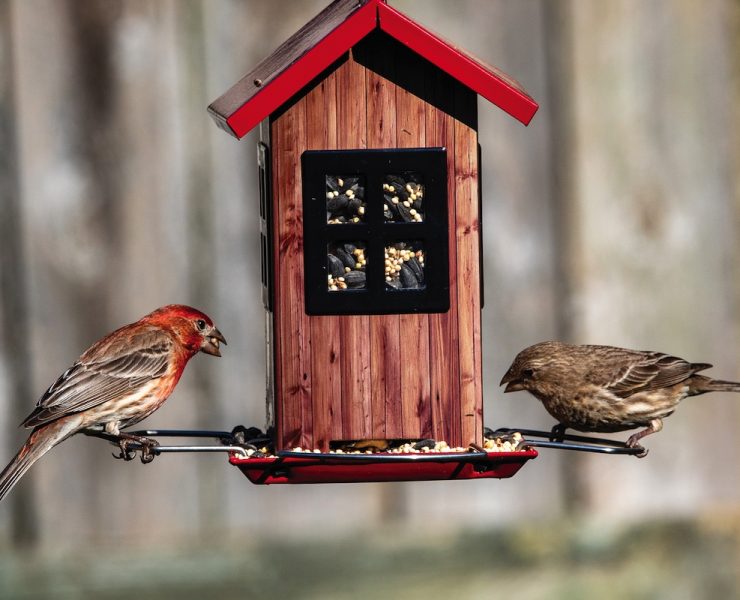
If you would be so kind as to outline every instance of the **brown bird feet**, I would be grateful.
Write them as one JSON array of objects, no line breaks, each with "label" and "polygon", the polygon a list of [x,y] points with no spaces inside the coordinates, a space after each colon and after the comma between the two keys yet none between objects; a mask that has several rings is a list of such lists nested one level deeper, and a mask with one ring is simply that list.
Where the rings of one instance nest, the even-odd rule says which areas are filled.
[{"label": "brown bird feet", "polygon": [[650,421],[649,425],[645,429],[632,434],[627,440],[626,445],[631,448],[642,448],[642,453],[634,455],[639,458],[643,458],[648,455],[648,450],[643,448],[639,442],[640,439],[648,435],[661,431],[663,427],[662,419],[657,418]]},{"label": "brown bird feet", "polygon": [[653,432],[650,430],[645,430],[634,434],[630,436],[626,442],[626,446],[630,448],[641,449],[641,452],[634,455],[638,458],[645,458],[648,454],[649,450],[643,447],[639,442],[640,439],[649,433]]},{"label": "brown bird feet", "polygon": [[[153,461],[157,453],[155,449],[160,444],[154,439],[127,433],[120,433],[118,439],[118,444],[121,452],[117,455],[113,454],[114,458],[121,459],[125,461],[129,461],[135,458],[137,450],[141,452],[141,460],[142,464],[147,464]],[[137,447],[132,449],[132,445]]]}]

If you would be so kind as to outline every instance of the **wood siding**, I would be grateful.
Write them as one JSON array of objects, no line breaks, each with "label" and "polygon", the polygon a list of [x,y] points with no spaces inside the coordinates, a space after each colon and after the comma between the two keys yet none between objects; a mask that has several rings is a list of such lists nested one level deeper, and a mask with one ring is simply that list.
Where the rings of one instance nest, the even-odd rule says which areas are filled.
[{"label": "wood siding", "polygon": [[[397,44],[384,44],[380,53],[376,40],[370,63],[349,58],[272,120],[275,256],[276,403],[277,444],[281,449],[297,446],[327,450],[331,441],[370,438],[437,438],[458,446],[482,439],[482,379],[481,368],[478,169],[475,95]],[[303,246],[300,155],[306,149],[410,148],[441,145],[447,148],[450,274],[450,311],[442,314],[362,315],[354,316],[307,316],[304,309]]]}]

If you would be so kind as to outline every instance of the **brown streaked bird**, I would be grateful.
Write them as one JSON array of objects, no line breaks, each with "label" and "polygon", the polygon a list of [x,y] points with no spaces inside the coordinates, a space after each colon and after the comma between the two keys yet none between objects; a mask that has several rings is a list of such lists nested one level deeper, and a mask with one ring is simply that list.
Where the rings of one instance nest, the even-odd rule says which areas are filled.
[{"label": "brown streaked bird", "polygon": [[543,403],[544,407],[559,423],[552,429],[555,437],[562,437],[568,428],[584,432],[610,433],[645,427],[628,438],[627,445],[635,448],[644,436],[660,431],[663,426],[663,419],[671,415],[681,401],[687,397],[712,392],[740,392],[740,382],[717,380],[697,373],[712,367],[707,363],[691,363],[683,359],[660,352],[632,350],[609,346],[591,345],[573,345],[555,341],[547,341],[530,346],[519,353],[502,379],[500,385],[506,384],[505,392],[528,391]]},{"label": "brown streaked bird", "polygon": [[182,305],[168,305],[154,311],[134,323],[122,327],[95,343],[46,390],[22,425],[33,429],[26,442],[0,475],[0,501],[33,464],[55,446],[76,433],[103,434],[117,439],[121,447],[121,458],[129,460],[133,457],[128,447],[132,441],[142,446],[142,462],[149,462],[154,456],[152,449],[157,441],[120,431],[124,427],[138,423],[159,408],[174,390],[189,360],[199,352],[220,356],[219,344],[227,341],[207,315],[193,308]]}]

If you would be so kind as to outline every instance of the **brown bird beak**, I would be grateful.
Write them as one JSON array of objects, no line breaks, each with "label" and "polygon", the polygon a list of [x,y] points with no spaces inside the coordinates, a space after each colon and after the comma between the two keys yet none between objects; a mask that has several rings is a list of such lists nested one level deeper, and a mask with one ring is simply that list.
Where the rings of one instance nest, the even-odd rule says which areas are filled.
[{"label": "brown bird beak", "polygon": [[213,327],[206,337],[201,347],[201,351],[208,354],[219,357],[221,356],[219,345],[220,343],[227,344],[226,340],[222,333],[215,327]]},{"label": "brown bird beak", "polygon": [[507,372],[502,379],[499,385],[507,384],[504,390],[504,394],[505,393],[524,390],[523,384],[520,380],[516,379],[512,372]]}]

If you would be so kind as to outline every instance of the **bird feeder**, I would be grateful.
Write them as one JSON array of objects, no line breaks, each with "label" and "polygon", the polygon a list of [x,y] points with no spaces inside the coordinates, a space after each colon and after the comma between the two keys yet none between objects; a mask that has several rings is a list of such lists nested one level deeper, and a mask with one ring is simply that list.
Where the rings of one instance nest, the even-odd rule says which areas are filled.
[{"label": "bird feeder", "polygon": [[[229,431],[147,430],[133,433],[146,437],[216,439],[218,444],[129,444],[118,457],[131,460],[140,449],[143,463],[168,452],[228,452],[232,463],[256,484],[496,478],[512,477],[541,447],[613,454],[644,456],[645,450],[612,440],[542,431],[485,428],[483,418],[481,339],[482,282],[480,156],[477,129],[477,95],[483,97],[526,126],[539,106],[514,80],[435,35],[382,0],[336,0],[208,107],[218,126],[239,139],[260,125],[258,150],[262,294],[267,316],[267,430],[239,427]],[[84,432],[118,444],[118,438],[103,432]]]},{"label": "bird feeder", "polygon": [[[231,458],[255,483],[499,477],[511,476],[536,451],[484,452],[481,340],[482,281],[480,163],[477,123],[478,94],[526,125],[539,106],[514,80],[439,37],[381,0],[336,0],[209,106],[209,113],[220,127],[238,139],[260,124],[259,167],[263,299],[268,316],[268,423],[276,453],[281,454],[279,471],[270,471],[273,458]],[[449,448],[479,447],[480,451],[404,455],[384,453],[338,454],[329,451],[363,440],[431,440],[444,440]]]}]

